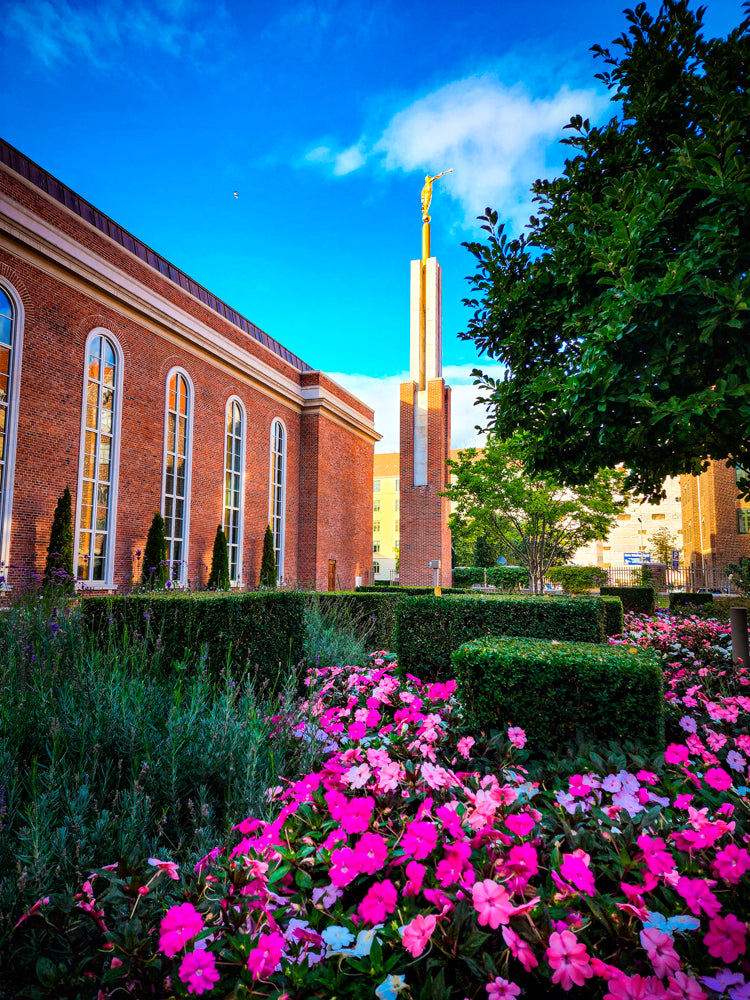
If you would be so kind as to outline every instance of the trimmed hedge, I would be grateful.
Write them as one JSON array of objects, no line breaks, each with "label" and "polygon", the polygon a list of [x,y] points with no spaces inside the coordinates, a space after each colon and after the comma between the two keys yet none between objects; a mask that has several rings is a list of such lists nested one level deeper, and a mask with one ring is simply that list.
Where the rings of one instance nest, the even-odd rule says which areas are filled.
[{"label": "trimmed hedge", "polygon": [[709,592],[674,592],[669,594],[669,611],[690,605],[695,606],[700,606],[713,604],[713,594]]},{"label": "trimmed hedge", "polygon": [[[381,593],[385,590],[389,593],[400,594],[403,596],[423,596],[434,595],[434,587],[422,587],[394,586],[382,587],[375,585],[363,585],[356,588],[356,593]],[[470,588],[442,587],[441,590],[442,594],[466,594],[472,592]]]},{"label": "trimmed hedge", "polygon": [[656,596],[654,588],[650,586],[622,587],[612,586],[601,586],[600,591],[601,596],[619,597],[622,602],[624,611],[650,614],[655,612],[655,600]]},{"label": "trimmed hedge", "polygon": [[[528,570],[522,567],[498,566],[486,568],[486,578],[487,584],[508,591],[517,590],[521,587],[529,587],[529,581]],[[484,584],[485,570],[479,567],[455,567],[453,571],[453,583],[458,588],[463,588],[478,584]]]},{"label": "trimmed hedge", "polygon": [[126,631],[144,636],[153,650],[158,646],[165,665],[194,658],[205,648],[209,670],[217,674],[227,665],[236,673],[255,666],[275,680],[304,658],[304,594],[297,592],[281,591],[231,594],[137,594],[124,596],[86,597],[81,603],[84,627],[104,640],[108,636],[118,644]]},{"label": "trimmed hedge", "polygon": [[598,643],[605,641],[604,603],[601,598],[594,597],[494,596],[479,595],[450,597],[405,597],[397,604],[395,648],[401,670],[426,680],[446,679],[451,676],[451,654],[467,641],[486,636],[511,636]]},{"label": "trimmed hedge", "polygon": [[632,742],[647,753],[664,749],[663,669],[657,657],[650,650],[576,643],[561,643],[515,638],[487,638],[465,644],[452,655],[458,697],[465,710],[467,725],[474,730],[503,730],[508,724],[525,729],[531,753],[537,758],[544,753],[559,752],[585,743]]},{"label": "trimmed hedge", "polygon": [[559,566],[550,568],[546,574],[546,579],[551,582],[560,584],[565,593],[584,593],[598,588],[608,580],[607,570],[593,566]]},{"label": "trimmed hedge", "polygon": [[606,596],[602,598],[604,605],[605,633],[609,636],[618,635],[622,633],[624,625],[624,611],[622,602],[619,597],[614,597]]}]

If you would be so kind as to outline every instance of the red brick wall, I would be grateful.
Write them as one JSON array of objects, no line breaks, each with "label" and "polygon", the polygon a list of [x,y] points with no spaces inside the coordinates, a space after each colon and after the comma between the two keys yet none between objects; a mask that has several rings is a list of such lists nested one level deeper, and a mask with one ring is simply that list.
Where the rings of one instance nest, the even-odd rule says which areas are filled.
[{"label": "red brick wall", "polygon": [[[216,527],[222,520],[225,405],[232,394],[242,399],[247,416],[243,548],[244,585],[258,585],[263,539],[269,512],[270,429],[273,419],[281,417],[287,429],[285,581],[326,584],[329,552],[336,558],[341,585],[353,586],[356,564],[369,565],[372,527],[371,512],[373,441],[313,410],[302,418],[302,403],[267,394],[213,359],[208,351],[169,341],[141,324],[132,309],[125,310],[113,298],[108,306],[68,283],[67,276],[49,274],[50,266],[30,262],[0,242],[0,273],[15,287],[23,303],[25,316],[12,518],[9,580],[14,586],[42,571],[55,504],[66,485],[71,489],[75,509],[78,480],[85,341],[92,328],[103,327],[120,343],[124,356],[114,581],[123,590],[131,585],[134,551],[143,549],[149,524],[161,501],[166,374],[173,365],[186,369],[194,386],[191,509],[188,566],[189,580],[199,586],[206,583]],[[1,170],[0,189],[14,194],[60,228],[174,302],[300,384],[324,383],[326,391],[371,421],[372,411],[316,371],[303,374],[183,292],[114,245]]]},{"label": "red brick wall", "polygon": [[702,518],[703,552],[707,568],[723,569],[728,563],[739,561],[740,557],[750,557],[750,534],[739,534],[738,529],[737,509],[749,506],[746,502],[739,499],[735,478],[735,469],[727,467],[723,461],[712,461],[707,470],[699,477],[681,476],[681,485],[683,512],[683,533],[686,565],[701,566],[701,540],[699,524]]}]

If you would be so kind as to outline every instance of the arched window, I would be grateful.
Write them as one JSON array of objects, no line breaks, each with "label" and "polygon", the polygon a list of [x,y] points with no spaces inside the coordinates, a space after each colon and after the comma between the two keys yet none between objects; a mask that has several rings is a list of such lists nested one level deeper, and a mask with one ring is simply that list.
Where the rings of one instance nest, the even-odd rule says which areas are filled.
[{"label": "arched window", "polygon": [[286,430],[282,422],[277,419],[272,422],[271,432],[270,490],[269,507],[269,522],[272,531],[277,570],[277,580],[282,581],[284,573],[285,524],[286,460]]},{"label": "arched window", "polygon": [[163,511],[169,572],[169,579],[183,584],[187,578],[187,549],[189,534],[189,522],[192,431],[192,385],[186,372],[175,368],[167,375],[163,492]]},{"label": "arched window", "polygon": [[120,347],[107,331],[96,329],[87,337],[82,428],[82,441],[79,480],[77,527],[78,555],[77,576],[86,583],[111,583],[113,578],[115,518],[119,454],[120,401],[122,386],[122,355]]},{"label": "arched window", "polygon": [[5,582],[10,554],[10,536],[18,407],[23,325],[23,310],[20,299],[10,286],[0,285],[0,584]]},{"label": "arched window", "polygon": [[225,426],[224,504],[223,525],[228,544],[230,582],[239,586],[242,579],[242,547],[244,500],[244,477],[245,429],[244,410],[239,400],[233,397],[227,402]]}]

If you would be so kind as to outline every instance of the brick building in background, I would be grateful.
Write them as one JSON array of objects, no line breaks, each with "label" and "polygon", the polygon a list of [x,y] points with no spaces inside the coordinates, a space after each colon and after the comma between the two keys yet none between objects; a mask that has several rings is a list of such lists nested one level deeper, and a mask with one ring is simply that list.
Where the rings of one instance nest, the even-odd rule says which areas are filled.
[{"label": "brick building in background", "polygon": [[750,504],[738,496],[737,477],[745,475],[743,471],[727,467],[724,462],[712,461],[706,471],[698,477],[681,476],[685,565],[700,571],[721,571],[730,563],[738,563],[741,557],[750,557]]},{"label": "brick building in background", "polygon": [[0,562],[9,586],[42,571],[55,504],[67,485],[74,503],[74,557],[79,578],[87,588],[127,590],[140,569],[134,555],[142,549],[154,511],[160,511],[166,520],[171,577],[179,584],[206,585],[217,524],[222,524],[228,537],[233,585],[257,586],[265,528],[272,525],[280,579],[291,584],[350,587],[371,566],[373,445],[378,438],[370,408],[297,357],[13,148],[0,140]]}]

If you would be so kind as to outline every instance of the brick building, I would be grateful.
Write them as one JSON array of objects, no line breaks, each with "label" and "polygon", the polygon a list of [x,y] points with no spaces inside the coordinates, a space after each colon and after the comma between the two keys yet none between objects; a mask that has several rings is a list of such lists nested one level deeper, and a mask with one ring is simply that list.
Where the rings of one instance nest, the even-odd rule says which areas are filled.
[{"label": "brick building", "polygon": [[750,557],[750,505],[738,497],[737,476],[745,474],[740,470],[727,467],[724,462],[712,461],[706,471],[698,477],[681,476],[685,565],[704,571],[722,571],[727,564],[739,562],[740,557]]},{"label": "brick building", "polygon": [[67,485],[74,502],[74,555],[81,584],[94,589],[127,589],[139,572],[138,560],[154,510],[163,513],[167,529],[170,574],[175,583],[205,586],[217,524],[223,524],[229,542],[232,582],[238,586],[257,586],[265,528],[272,525],[280,580],[325,588],[330,578],[347,588],[371,566],[372,526],[373,413],[366,405],[296,356],[16,150],[0,140],[0,562],[9,586],[42,569],[55,505]]}]

